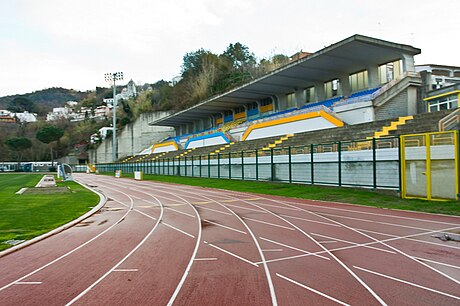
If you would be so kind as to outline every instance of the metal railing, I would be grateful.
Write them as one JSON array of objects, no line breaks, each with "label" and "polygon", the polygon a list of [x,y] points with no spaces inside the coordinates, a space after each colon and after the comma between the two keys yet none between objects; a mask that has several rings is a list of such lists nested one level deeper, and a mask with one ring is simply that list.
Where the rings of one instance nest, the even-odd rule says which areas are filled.
[{"label": "metal railing", "polygon": [[120,170],[124,173],[132,173],[136,171],[141,171],[145,174],[186,176],[195,177],[265,181],[272,181],[294,183],[365,187],[376,189],[400,189],[399,137],[387,137],[385,138],[334,142],[330,143],[271,148],[267,150],[258,149],[211,154],[188,155],[157,159],[153,161],[144,161],[133,163],[119,163],[97,164],[96,168],[101,173],[115,173],[116,170]]},{"label": "metal railing", "polygon": [[439,129],[439,131],[447,131],[457,127],[460,121],[460,108],[459,108],[440,120],[438,125]]}]

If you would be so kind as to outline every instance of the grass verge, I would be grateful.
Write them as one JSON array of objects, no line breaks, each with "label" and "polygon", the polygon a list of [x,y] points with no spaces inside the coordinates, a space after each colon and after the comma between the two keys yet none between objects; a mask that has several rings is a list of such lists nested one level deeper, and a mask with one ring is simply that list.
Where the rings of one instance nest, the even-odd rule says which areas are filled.
[{"label": "grass verge", "polygon": [[24,187],[34,187],[44,174],[0,174],[0,251],[12,246],[3,242],[10,240],[28,240],[47,232],[71,221],[82,215],[98,203],[99,199],[97,195],[74,182],[57,182],[58,186],[69,188],[70,192],[49,194],[45,193],[25,193],[21,195],[14,194],[20,189]]},{"label": "grass verge", "polygon": [[[355,204],[384,208],[416,211],[423,212],[453,215],[460,215],[460,202],[456,201],[429,201],[413,199],[401,199],[396,192],[380,191],[374,191],[366,189],[354,188],[320,186],[316,185],[293,184],[270,182],[244,181],[239,180],[217,179],[154,175],[144,175],[144,180],[151,180],[155,181],[222,189],[262,194],[284,196],[288,197]],[[123,177],[129,177],[133,178],[133,174],[123,174]],[[112,172],[103,174],[113,176]]]}]

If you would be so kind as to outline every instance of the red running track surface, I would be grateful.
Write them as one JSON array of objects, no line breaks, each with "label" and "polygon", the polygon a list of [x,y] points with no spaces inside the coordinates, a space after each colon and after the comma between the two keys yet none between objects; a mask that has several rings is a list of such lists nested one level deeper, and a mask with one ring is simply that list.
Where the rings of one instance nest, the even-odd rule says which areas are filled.
[{"label": "red running track surface", "polygon": [[442,233],[460,233],[460,218],[411,212],[388,210],[344,204],[294,199],[186,186],[82,174],[75,177],[82,183],[93,187],[106,195],[109,201],[98,213],[69,229],[42,241],[0,258],[0,305],[308,305],[460,305],[460,242],[442,241],[431,236]]}]

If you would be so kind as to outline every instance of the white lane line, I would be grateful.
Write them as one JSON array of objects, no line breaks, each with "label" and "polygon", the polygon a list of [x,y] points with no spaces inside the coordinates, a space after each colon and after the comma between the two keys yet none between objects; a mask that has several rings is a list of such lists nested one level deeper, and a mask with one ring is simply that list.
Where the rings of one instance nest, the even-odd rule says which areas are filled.
[{"label": "white lane line", "polygon": [[319,243],[324,244],[337,243],[337,241],[318,241]]},{"label": "white lane line", "polygon": [[182,233],[192,238],[195,238],[195,236],[188,233],[182,230],[167,223],[163,222],[160,224],[162,224],[181,233]]},{"label": "white lane line", "polygon": [[281,228],[290,230],[295,231],[295,229],[293,228],[288,227],[271,223],[263,221],[250,218],[246,217],[243,217],[244,220],[247,220],[263,224],[272,226]]},{"label": "white lane line", "polygon": [[272,205],[263,203],[257,203],[257,205],[263,206],[272,207],[280,209],[289,210],[300,211],[300,209],[296,208],[291,208],[283,206]]},{"label": "white lane line", "polygon": [[[378,244],[384,242],[389,242],[404,239],[411,237],[421,236],[434,233],[436,233],[439,231],[430,231],[432,232],[427,232],[414,234],[405,236],[395,236],[392,238],[387,239],[383,240],[378,240],[376,241],[363,244],[352,245],[333,249],[329,250],[332,252],[350,249],[369,245],[373,245]],[[266,262],[268,263],[287,260],[293,259],[310,256],[309,254],[304,254],[306,255],[298,255],[281,258],[269,260]],[[460,227],[454,227],[452,228],[448,228],[441,230],[442,232],[457,229]],[[326,253],[326,251],[319,251],[312,254],[322,254]]]},{"label": "white lane line", "polygon": [[341,226],[336,224],[330,223],[309,219],[297,217],[285,215],[280,215],[280,216],[292,219],[300,220],[305,221],[321,224],[331,226],[337,227],[341,227]]},{"label": "white lane line", "polygon": [[201,206],[198,208],[211,211],[222,214],[229,215],[231,216],[233,214],[225,212],[224,212],[217,210],[207,207],[203,206]]},{"label": "white lane line", "polygon": [[398,224],[385,222],[376,221],[365,219],[351,217],[324,213],[320,212],[322,213],[313,213],[322,216],[336,217],[339,218],[353,220],[370,223],[386,225],[397,227],[407,228],[412,229],[426,231],[434,230],[430,229],[415,227]]},{"label": "white lane line", "polygon": [[[306,212],[315,216],[324,218],[326,220],[342,226],[345,228],[362,235],[376,242],[377,242],[415,262],[420,264],[431,270],[460,285],[460,281],[437,269],[421,261],[416,260],[415,258],[399,249],[390,245],[386,243],[382,240],[379,240],[365,233],[361,232],[355,228],[352,227],[340,222],[326,217],[322,215],[308,210],[302,209],[302,211]],[[359,219],[365,222],[372,222],[372,221],[361,219]],[[373,292],[371,293],[377,297],[379,296]],[[383,223],[381,222],[373,222],[376,223]],[[350,273],[354,273],[351,271],[350,269]],[[422,231],[423,229],[418,228]],[[357,219],[356,217],[352,219]],[[288,205],[290,204],[285,204]],[[351,217],[346,217],[349,218]]]},{"label": "white lane line", "polygon": [[258,267],[258,265],[257,264],[250,261],[240,256],[228,251],[213,244],[207,242],[203,242],[206,244],[223,252],[234,257],[252,265],[256,267]]},{"label": "white lane line", "polygon": [[263,252],[279,252],[283,251],[283,249],[262,249]]},{"label": "white lane line", "polygon": [[214,261],[219,259],[217,258],[196,258],[193,260],[198,261]]},{"label": "white lane line", "polygon": [[165,209],[167,209],[183,215],[189,216],[190,217],[195,218],[195,216],[181,211],[168,207],[165,207]]},{"label": "white lane line", "polygon": [[138,269],[114,269],[113,272],[138,272]]},{"label": "white lane line", "polygon": [[422,289],[435,293],[449,297],[458,300],[460,300],[459,296],[452,295],[448,293],[443,292],[430,288],[420,285],[404,280],[400,279],[380,273],[362,268],[361,267],[353,266],[356,269],[372,274],[379,276],[396,281],[402,283]]},{"label": "white lane line", "polygon": [[16,282],[13,284],[20,285],[40,285],[43,283],[41,282],[34,282],[30,281],[32,282]]},{"label": "white lane line", "polygon": [[460,269],[460,266],[453,265],[445,263],[432,260],[424,258],[414,256],[415,259],[428,262],[449,267],[457,269]]},{"label": "white lane line", "polygon": [[278,273],[276,273],[277,276],[283,279],[301,287],[319,295],[324,297],[337,303],[341,305],[349,306],[349,304],[347,304],[339,300],[321,292],[305,285],[298,282],[289,278]]},{"label": "white lane line", "polygon": [[183,201],[189,205],[192,209],[197,217],[198,225],[198,236],[196,240],[196,244],[189,262],[183,275],[171,297],[167,304],[167,306],[171,306],[174,302],[178,295],[190,271],[198,252],[199,246],[200,246],[202,233],[201,218],[199,213],[195,207],[188,201],[183,198],[184,197],[179,196],[176,194],[173,195],[175,196]]},{"label": "white lane line", "polygon": [[264,211],[255,209],[244,207],[242,207],[237,205],[223,204],[226,206],[234,207],[240,209],[246,210],[253,211],[260,213],[267,213]]},{"label": "white lane line", "polygon": [[[403,239],[412,241],[420,243],[429,244],[444,247],[449,248],[460,249],[460,247],[455,246],[446,244],[437,243],[429,241],[420,240],[411,238],[403,238]],[[384,236],[393,237],[401,237],[396,235],[379,232],[362,229],[356,228],[354,229],[361,231],[375,234]],[[431,232],[429,233],[433,233],[435,232]],[[437,230],[436,233],[438,232]],[[420,236],[422,235],[417,235]]]},{"label": "white lane line", "polygon": [[262,240],[278,245],[291,249],[310,255],[318,257],[326,260],[330,260],[330,258],[316,254],[317,253],[307,251],[299,248],[284,244],[284,243],[279,242],[269,239],[261,237],[258,237]]},{"label": "white lane line", "polygon": [[[98,279],[92,284],[66,304],[66,306],[72,305],[101,282],[110,274],[122,264],[135,252],[142,246],[153,233],[155,231],[163,216],[164,210],[162,206],[161,208],[160,215],[158,220],[157,220],[152,228],[136,246],[124,257],[108,271]],[[160,206],[161,202],[157,199],[156,199]],[[132,201],[131,196],[127,195]],[[107,187],[105,188],[112,189]],[[151,197],[155,198],[154,196]]]},{"label": "white lane line", "polygon": [[34,274],[48,267],[66,257],[70,255],[80,249],[92,242],[98,238],[103,235],[114,227],[130,213],[132,208],[134,204],[134,203],[131,199],[131,205],[130,207],[121,218],[109,227],[100,233],[84,243],[62,255],[59,257],[35,270],[4,286],[0,288],[0,292],[4,290],[18,282],[20,282],[25,279]]},{"label": "white lane line", "polygon": [[[330,239],[345,243],[355,245],[361,244],[359,243],[358,243],[350,241],[337,238],[319,234],[313,233],[309,233],[312,235],[328,239]],[[375,250],[385,252],[392,254],[396,254],[396,252],[383,249],[371,246],[365,246],[363,247],[373,249]]]},{"label": "white lane line", "polygon": [[215,222],[207,220],[208,219],[201,219],[204,221],[208,223],[213,224],[217,226],[219,226],[233,231],[244,234],[248,234],[246,232],[232,228]]}]

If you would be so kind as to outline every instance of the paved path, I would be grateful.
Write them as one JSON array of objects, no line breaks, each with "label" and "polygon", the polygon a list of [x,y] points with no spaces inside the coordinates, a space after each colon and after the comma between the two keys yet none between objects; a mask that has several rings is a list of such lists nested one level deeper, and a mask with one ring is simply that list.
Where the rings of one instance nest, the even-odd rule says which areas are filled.
[{"label": "paved path", "polygon": [[284,198],[186,186],[81,174],[75,174],[78,180],[104,193],[108,198],[107,204],[96,214],[72,228],[0,259],[0,305],[283,305],[325,305],[329,304],[356,305],[460,305],[460,243],[433,238],[434,233],[460,233],[460,218],[419,213],[396,211],[342,204]]}]

